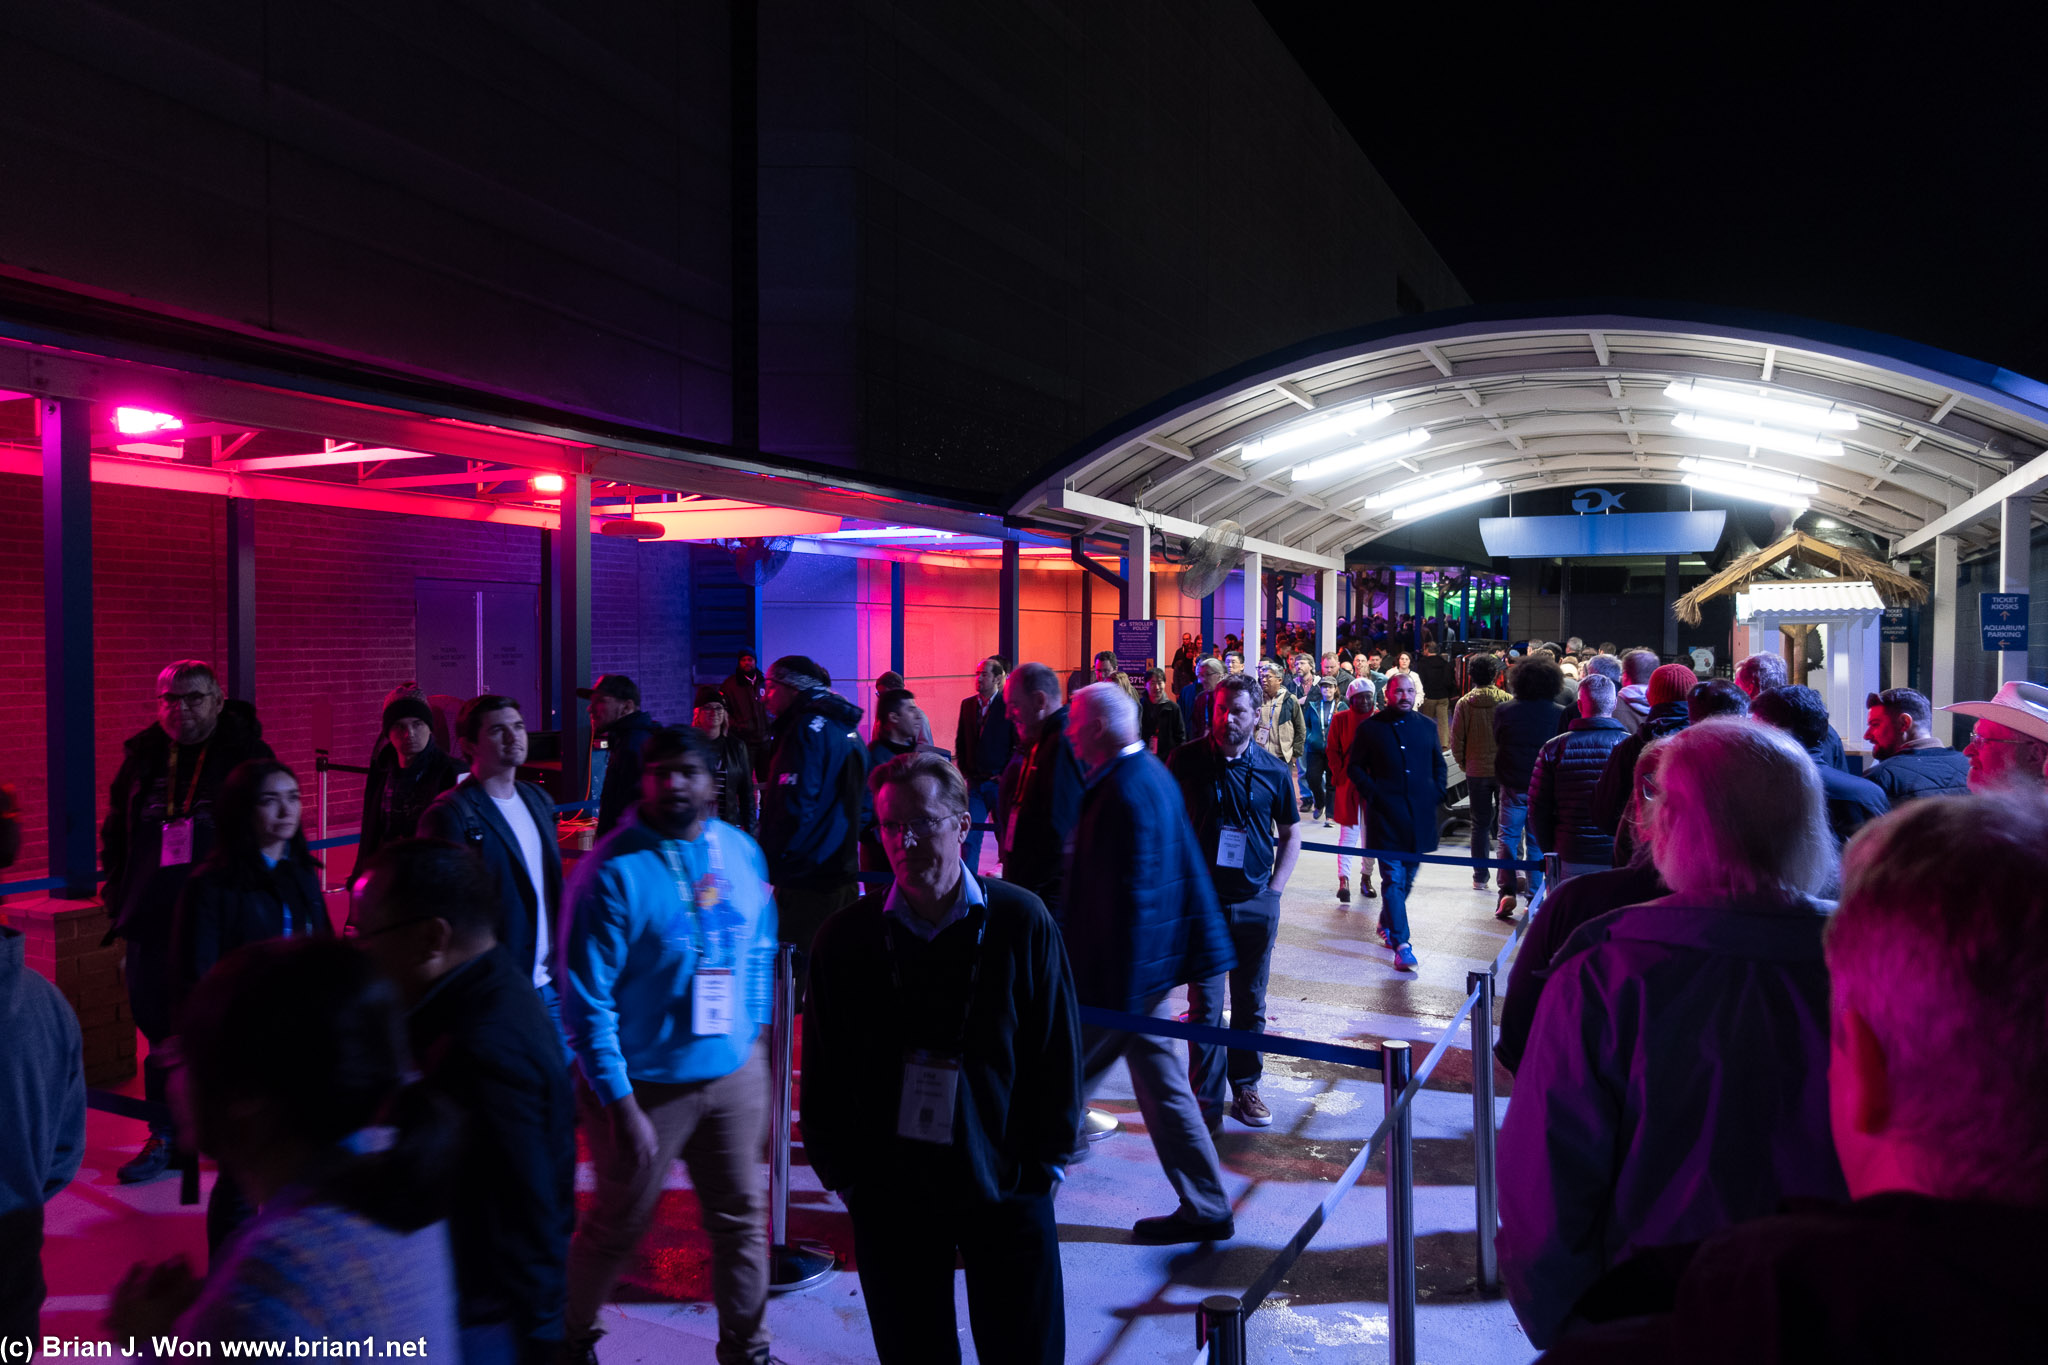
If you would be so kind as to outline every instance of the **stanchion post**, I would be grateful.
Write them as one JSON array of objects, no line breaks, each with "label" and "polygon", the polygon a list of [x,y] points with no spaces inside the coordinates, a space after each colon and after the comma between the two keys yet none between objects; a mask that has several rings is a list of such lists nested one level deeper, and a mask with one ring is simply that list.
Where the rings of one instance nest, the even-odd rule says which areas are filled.
[{"label": "stanchion post", "polygon": [[1208,1365],[1246,1365],[1247,1357],[1246,1336],[1246,1314],[1241,1299],[1227,1294],[1217,1294],[1205,1298],[1198,1307],[1196,1320],[1197,1330],[1197,1346],[1208,1346]]},{"label": "stanchion post", "polygon": [[1498,1225],[1497,1139],[1495,1124],[1495,1090],[1493,1036],[1494,977],[1490,972],[1468,972],[1468,992],[1478,995],[1470,1018],[1473,1066],[1474,1141],[1478,1287],[1482,1293],[1496,1293],[1500,1286],[1496,1244]]},{"label": "stanchion post", "polygon": [[[329,759],[328,750],[316,750],[317,798],[318,803],[317,836],[322,845],[329,836]],[[323,860],[322,893],[337,889],[324,874],[325,865]]]},{"label": "stanchion post", "polygon": [[770,1223],[769,1292],[778,1293],[810,1287],[829,1277],[837,1259],[831,1249],[821,1244],[792,1242],[788,1235],[788,1204],[796,995],[795,946],[779,944],[776,958],[773,1014],[770,1032],[771,1068],[771,1109],[769,1219]]},{"label": "stanchion post", "polygon": [[1386,1112],[1394,1117],[1386,1140],[1386,1219],[1387,1225],[1389,1358],[1393,1365],[1416,1365],[1415,1320],[1416,1284],[1413,1190],[1412,1109],[1399,1103],[1412,1075],[1413,1059],[1409,1042],[1388,1039],[1383,1044],[1382,1073]]}]

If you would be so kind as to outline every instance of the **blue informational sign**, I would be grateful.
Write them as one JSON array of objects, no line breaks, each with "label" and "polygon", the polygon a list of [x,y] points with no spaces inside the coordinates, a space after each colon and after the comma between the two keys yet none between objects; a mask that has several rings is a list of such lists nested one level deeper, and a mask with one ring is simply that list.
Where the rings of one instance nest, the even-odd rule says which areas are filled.
[{"label": "blue informational sign", "polygon": [[1901,607],[1885,607],[1881,623],[1881,640],[1890,643],[1902,643],[1911,641],[1917,634],[1917,613],[1915,608]]},{"label": "blue informational sign", "polygon": [[1980,596],[1980,618],[1983,648],[1988,651],[2027,651],[2029,647],[2028,615],[2029,611],[2029,594],[1984,594]]},{"label": "blue informational sign", "polygon": [[1151,620],[1120,620],[1113,624],[1113,650],[1120,669],[1141,685],[1147,668],[1156,666],[1158,653],[1158,624]]},{"label": "blue informational sign", "polygon": [[1488,555],[1505,558],[1540,558],[1693,553],[1711,551],[1721,540],[1727,514],[1721,510],[1688,512],[1618,513],[1599,515],[1525,516],[1479,519],[1479,527]]}]

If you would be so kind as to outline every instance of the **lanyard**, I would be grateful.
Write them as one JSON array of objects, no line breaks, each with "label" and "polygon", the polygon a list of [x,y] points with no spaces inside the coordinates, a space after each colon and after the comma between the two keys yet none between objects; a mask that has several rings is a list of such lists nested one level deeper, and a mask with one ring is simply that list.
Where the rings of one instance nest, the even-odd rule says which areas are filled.
[{"label": "lanyard", "polygon": [[707,829],[704,838],[709,865],[708,886],[701,887],[691,882],[682,854],[681,841],[664,839],[661,850],[677,887],[678,901],[690,918],[692,945],[704,965],[715,967],[730,965],[730,954],[719,954],[716,961],[708,950],[701,913],[729,900],[729,884],[724,874],[719,843],[713,832]]},{"label": "lanyard", "polygon": [[184,811],[180,811],[176,798],[179,746],[174,739],[171,744],[169,756],[166,789],[166,818],[173,820],[189,814],[196,796],[210,742],[210,737],[202,745],[195,761],[193,774],[187,790]]},{"label": "lanyard", "polygon": [[[1220,746],[1214,746],[1214,752],[1221,769],[1212,776],[1213,799],[1220,823],[1248,829],[1254,782],[1248,757],[1233,760],[1224,755]],[[1245,772],[1244,797],[1241,803],[1236,800],[1237,794],[1235,783],[1229,780],[1232,769],[1235,763],[1242,763]],[[1232,800],[1226,804],[1224,795],[1227,788]]]},{"label": "lanyard", "polygon": [[[958,1054],[964,1046],[983,958],[983,949],[988,919],[987,907],[983,905],[976,931],[975,942],[960,1020],[945,1050]],[[899,934],[907,934],[911,931],[893,923],[893,917],[885,917],[884,941],[885,953],[888,958],[891,980],[897,999],[899,1020],[907,1039],[909,1016],[909,996],[904,984],[895,938]]]}]

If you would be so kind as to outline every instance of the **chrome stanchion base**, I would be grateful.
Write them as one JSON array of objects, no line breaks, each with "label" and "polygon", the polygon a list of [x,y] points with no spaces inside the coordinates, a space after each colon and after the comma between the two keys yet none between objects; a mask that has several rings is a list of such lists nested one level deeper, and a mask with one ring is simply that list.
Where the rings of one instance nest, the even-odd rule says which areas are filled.
[{"label": "chrome stanchion base", "polygon": [[836,1256],[830,1247],[820,1243],[802,1241],[770,1248],[768,1291],[773,1294],[805,1289],[820,1283],[832,1275],[837,1266]]},{"label": "chrome stanchion base", "polygon": [[1086,1110],[1081,1128],[1085,1139],[1091,1143],[1103,1140],[1117,1133],[1121,1128],[1120,1120],[1114,1115],[1105,1111],[1091,1108]]}]

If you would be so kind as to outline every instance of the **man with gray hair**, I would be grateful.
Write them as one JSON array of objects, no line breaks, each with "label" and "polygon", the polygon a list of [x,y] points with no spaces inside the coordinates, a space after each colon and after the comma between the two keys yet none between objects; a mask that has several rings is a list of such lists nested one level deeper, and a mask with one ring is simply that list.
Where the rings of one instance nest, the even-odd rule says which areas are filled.
[{"label": "man with gray hair", "polygon": [[[1826,930],[1828,1124],[1851,1202],[1808,1206],[1741,1224],[1682,1253],[1661,1249],[1655,1281],[1630,1274],[1643,1291],[1602,1314],[1616,1320],[1587,1341],[1584,1360],[1821,1361],[2021,1360],[2039,1352],[2039,1322],[2029,1290],[2048,1275],[2048,1246],[2038,1231],[2048,1198],[2048,1037],[2039,1016],[2048,985],[2048,803],[1967,796],[1913,802],[1872,825],[1848,851],[1840,903]],[[1901,1287],[1940,1313],[1899,1312]],[[1568,1338],[1550,1359],[1577,1361]]]},{"label": "man with gray hair", "polygon": [[1955,703],[1942,708],[1977,720],[1970,740],[1963,751],[1970,763],[1968,782],[1971,792],[2038,794],[2048,782],[2048,687],[2021,681],[2005,682],[1991,701]]},{"label": "man with gray hair", "polygon": [[1629,736],[1614,714],[1617,694],[1613,680],[1602,673],[1593,673],[1581,680],[1577,701],[1578,716],[1570,721],[1566,732],[1548,741],[1537,754],[1529,789],[1529,821],[1540,848],[1558,853],[1561,862],[1560,879],[1613,866],[1614,838],[1594,813],[1594,797],[1613,750]]},{"label": "man with gray hair", "polygon": [[[1736,668],[1734,680],[1754,704],[1763,694],[1788,685],[1791,681],[1789,666],[1783,656],[1766,652],[1747,656]],[[1830,722],[1817,752],[1817,762],[1846,773],[1850,772],[1842,739]]]},{"label": "man with gray hair", "polygon": [[[1138,738],[1137,707],[1112,684],[1095,684],[1076,692],[1071,735],[1087,788],[1069,856],[1064,934],[1081,1006],[1165,1019],[1177,1013],[1167,994],[1179,985],[1212,978],[1234,966],[1235,956],[1204,858],[1174,779]],[[1180,1202],[1174,1213],[1138,1220],[1134,1239],[1147,1245],[1226,1240],[1235,1232],[1212,1135],[1196,1101],[1182,1044],[1162,1037],[1090,1026],[1083,1026],[1083,1092],[1092,1094],[1119,1056],[1125,1060],[1148,1135]],[[1076,1136],[1076,1156],[1087,1149]]]},{"label": "man with gray hair", "polygon": [[1615,677],[1619,685],[1618,699],[1613,715],[1627,733],[1636,733],[1651,710],[1647,695],[1650,678],[1659,665],[1659,655],[1646,649],[1632,649],[1615,662],[1620,672]]},{"label": "man with gray hair", "polygon": [[827,917],[857,899],[857,852],[866,777],[866,751],[857,730],[863,710],[830,690],[830,673],[805,655],[789,655],[776,660],[770,669],[766,698],[773,751],[762,790],[759,841],[775,889],[781,938],[808,953],[815,932]]},{"label": "man with gray hair", "polygon": [[[211,854],[215,841],[213,802],[228,773],[245,760],[275,758],[248,708],[230,708],[209,664],[188,658],[163,668],[156,681],[157,723],[129,737],[111,789],[109,810],[101,831],[102,897],[113,923],[111,935],[126,939],[125,978],[133,1019],[151,1046],[143,1067],[146,1099],[166,1104],[170,1069],[159,1053],[172,1034],[171,937],[175,908],[191,870]],[[171,1159],[170,1125],[153,1123],[145,1147],[116,1173],[123,1184],[147,1181],[165,1172]]]}]

